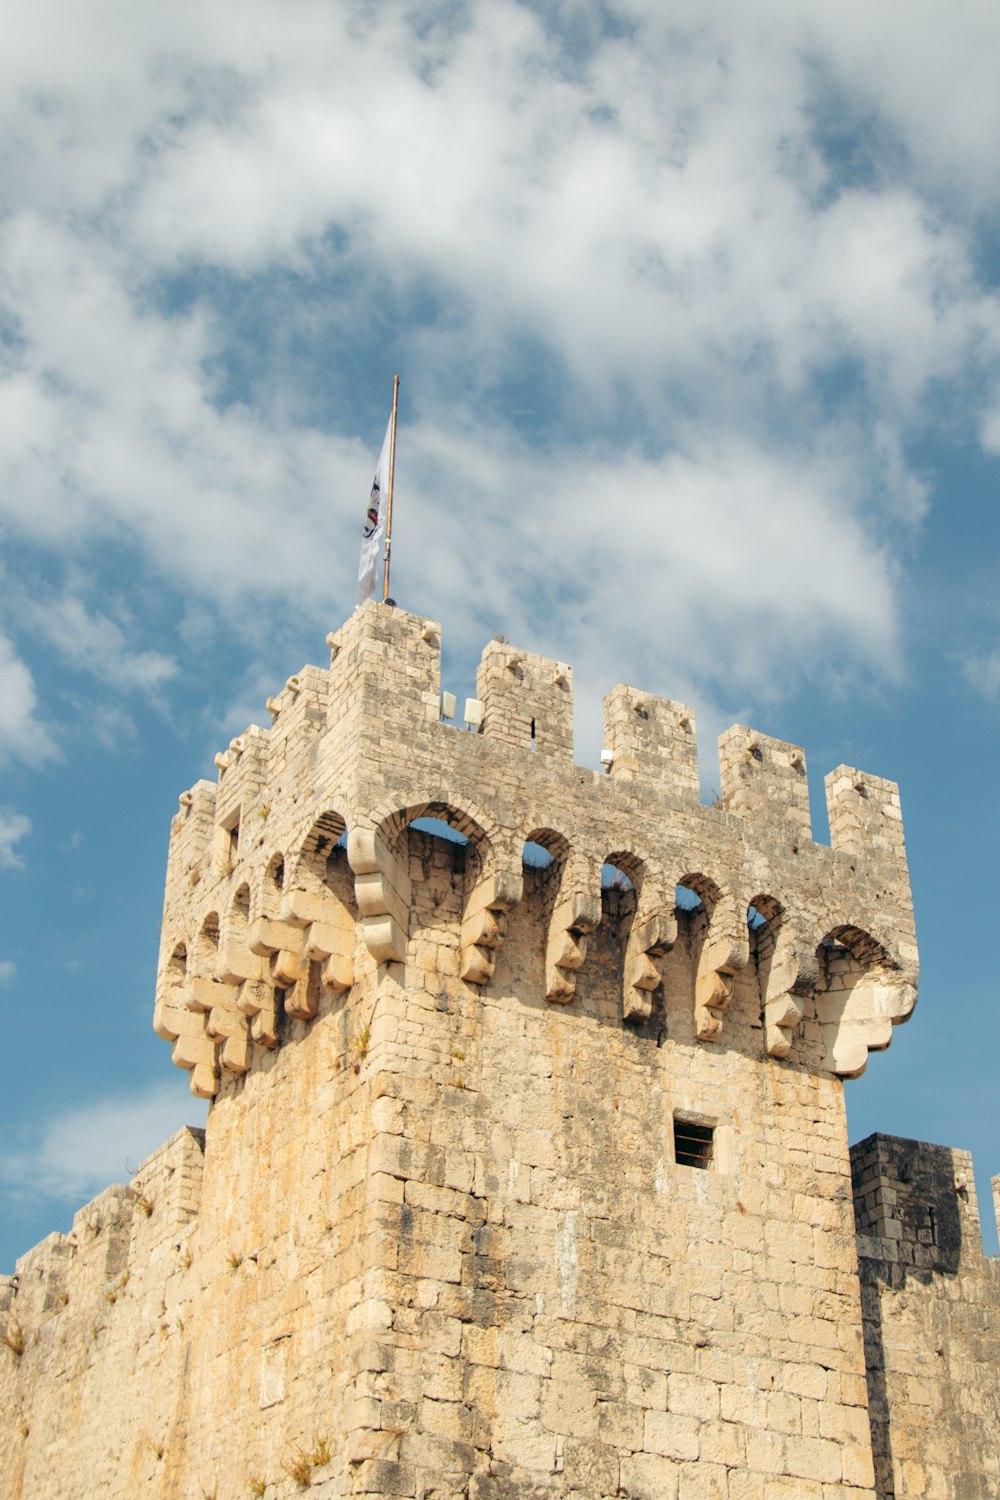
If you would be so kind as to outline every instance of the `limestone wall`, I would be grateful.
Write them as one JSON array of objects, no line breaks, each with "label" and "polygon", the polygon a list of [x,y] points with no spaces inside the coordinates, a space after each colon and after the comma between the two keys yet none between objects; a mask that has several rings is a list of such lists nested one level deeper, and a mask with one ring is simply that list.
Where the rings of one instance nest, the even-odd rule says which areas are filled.
[{"label": "limestone wall", "polygon": [[1000,1492],[1000,1261],[983,1253],[971,1158],[967,1152],[875,1134],[852,1149],[873,1444],[880,1500],[977,1500]]},{"label": "limestone wall", "polygon": [[[873,1493],[873,1478],[841,1077],[858,1073],[914,1005],[916,953],[898,795],[892,785],[841,766],[827,782],[833,847],[810,840],[803,752],[738,726],[722,739],[722,808],[700,805],[692,711],[621,685],[606,700],[610,775],[573,765],[570,669],[493,641],[478,676],[484,732],[473,735],[439,721],[440,632],[435,624],[372,603],[332,636],[330,668],[305,667],[270,701],[271,729],[250,728],[217,758],[219,776],[184,793],[171,833],[154,1024],[197,1093],[212,1100],[204,1145],[185,1132],[80,1216],[71,1237],[44,1242],[3,1287],[1,1481],[18,1500],[147,1494],[157,1500],[253,1495],[400,1496],[413,1500],[821,1500]],[[427,815],[451,824],[450,839],[412,826]]]}]

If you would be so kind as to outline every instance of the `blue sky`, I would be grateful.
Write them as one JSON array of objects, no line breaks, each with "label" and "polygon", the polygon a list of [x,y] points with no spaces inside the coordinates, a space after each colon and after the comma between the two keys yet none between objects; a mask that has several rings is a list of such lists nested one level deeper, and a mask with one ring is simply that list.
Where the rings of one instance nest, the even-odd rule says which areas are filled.
[{"label": "blue sky", "polygon": [[480,649],[493,633],[575,665],[578,761],[598,764],[601,696],[620,680],[696,705],[705,797],[718,782],[713,738],[735,720],[806,746],[817,837],[824,838],[822,776],[841,761],[900,781],[922,956],[921,999],[913,1019],[847,1090],[852,1139],[878,1129],[973,1148],[981,1200],[1000,1165],[995,1076],[1000,1044],[996,966],[978,951],[997,929],[1000,474],[999,8],[989,3],[630,0],[622,5],[204,0],[198,6],[37,0],[6,41],[0,65],[0,988],[7,1056],[0,1155],[0,1270],[182,1123],[203,1117],[150,1025],[168,823],[178,796],[248,722],[267,722],[263,699],[306,661],[324,662],[324,636],[352,610],[361,519],[397,373],[402,377],[393,591],[403,606],[443,621],[446,687],[470,693]]}]

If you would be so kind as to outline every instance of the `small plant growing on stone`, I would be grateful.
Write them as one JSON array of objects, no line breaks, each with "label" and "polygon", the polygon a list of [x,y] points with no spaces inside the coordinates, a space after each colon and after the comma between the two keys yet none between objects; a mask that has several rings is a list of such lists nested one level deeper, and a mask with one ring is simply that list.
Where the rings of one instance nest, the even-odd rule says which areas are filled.
[{"label": "small plant growing on stone", "polygon": [[239,1269],[243,1260],[243,1256],[239,1254],[232,1249],[230,1249],[227,1255],[227,1262],[231,1270],[235,1271]]},{"label": "small plant growing on stone", "polygon": [[265,1495],[267,1484],[266,1478],[260,1474],[254,1473],[248,1477],[249,1494],[258,1500]]},{"label": "small plant growing on stone", "polygon": [[349,1046],[355,1057],[353,1069],[356,1074],[360,1071],[361,1065],[367,1055],[370,1048],[371,1034],[371,1028],[369,1024],[365,1024],[351,1040]]},{"label": "small plant growing on stone", "polygon": [[333,1451],[327,1438],[314,1435],[312,1448],[306,1456],[313,1468],[323,1467],[331,1461]]},{"label": "small plant growing on stone", "polygon": [[0,1339],[18,1359],[24,1353],[25,1343],[23,1330],[19,1322],[12,1317]]},{"label": "small plant growing on stone", "polygon": [[310,1481],[313,1467],[308,1456],[300,1451],[291,1456],[286,1465],[286,1471],[291,1479],[302,1488],[306,1487]]},{"label": "small plant growing on stone", "polygon": [[137,1206],[146,1217],[151,1217],[154,1207],[154,1201],[144,1194],[139,1194],[136,1199]]}]

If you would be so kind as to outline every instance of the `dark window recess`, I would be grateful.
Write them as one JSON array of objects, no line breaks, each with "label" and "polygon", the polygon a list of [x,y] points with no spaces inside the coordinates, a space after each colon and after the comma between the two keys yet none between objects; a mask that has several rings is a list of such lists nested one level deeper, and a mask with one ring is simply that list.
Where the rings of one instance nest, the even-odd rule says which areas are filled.
[{"label": "dark window recess", "polygon": [[700,1124],[681,1119],[674,1119],[674,1132],[675,1159],[677,1164],[706,1170],[712,1162],[714,1127]]}]

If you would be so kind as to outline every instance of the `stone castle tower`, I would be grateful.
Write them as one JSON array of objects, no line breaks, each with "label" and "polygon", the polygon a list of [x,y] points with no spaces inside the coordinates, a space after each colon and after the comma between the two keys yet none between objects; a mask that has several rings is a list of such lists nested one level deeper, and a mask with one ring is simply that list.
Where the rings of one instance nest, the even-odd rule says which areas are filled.
[{"label": "stone castle tower", "polygon": [[219,776],[184,793],[171,835],[154,1026],[211,1110],[206,1132],[180,1131],[123,1186],[110,1188],[0,1280],[0,1494],[25,1500],[147,1496],[162,1500],[369,1496],[432,1500],[792,1500],[998,1494],[997,1265],[982,1256],[969,1164],[960,1153],[874,1136],[853,1153],[858,1240],[841,1080],[858,1074],[914,1006],[917,958],[898,793],[892,784],[841,766],[826,779],[832,845],[812,842],[803,751],[737,726],[721,738],[721,807],[700,804],[692,709],[619,685],[605,701],[606,773],[573,764],[571,669],[493,640],[482,656],[470,734],[441,718],[439,626],[401,611],[368,603],[330,640],[330,668],[304,667],[269,704],[271,729],[251,728],[217,758]]}]

